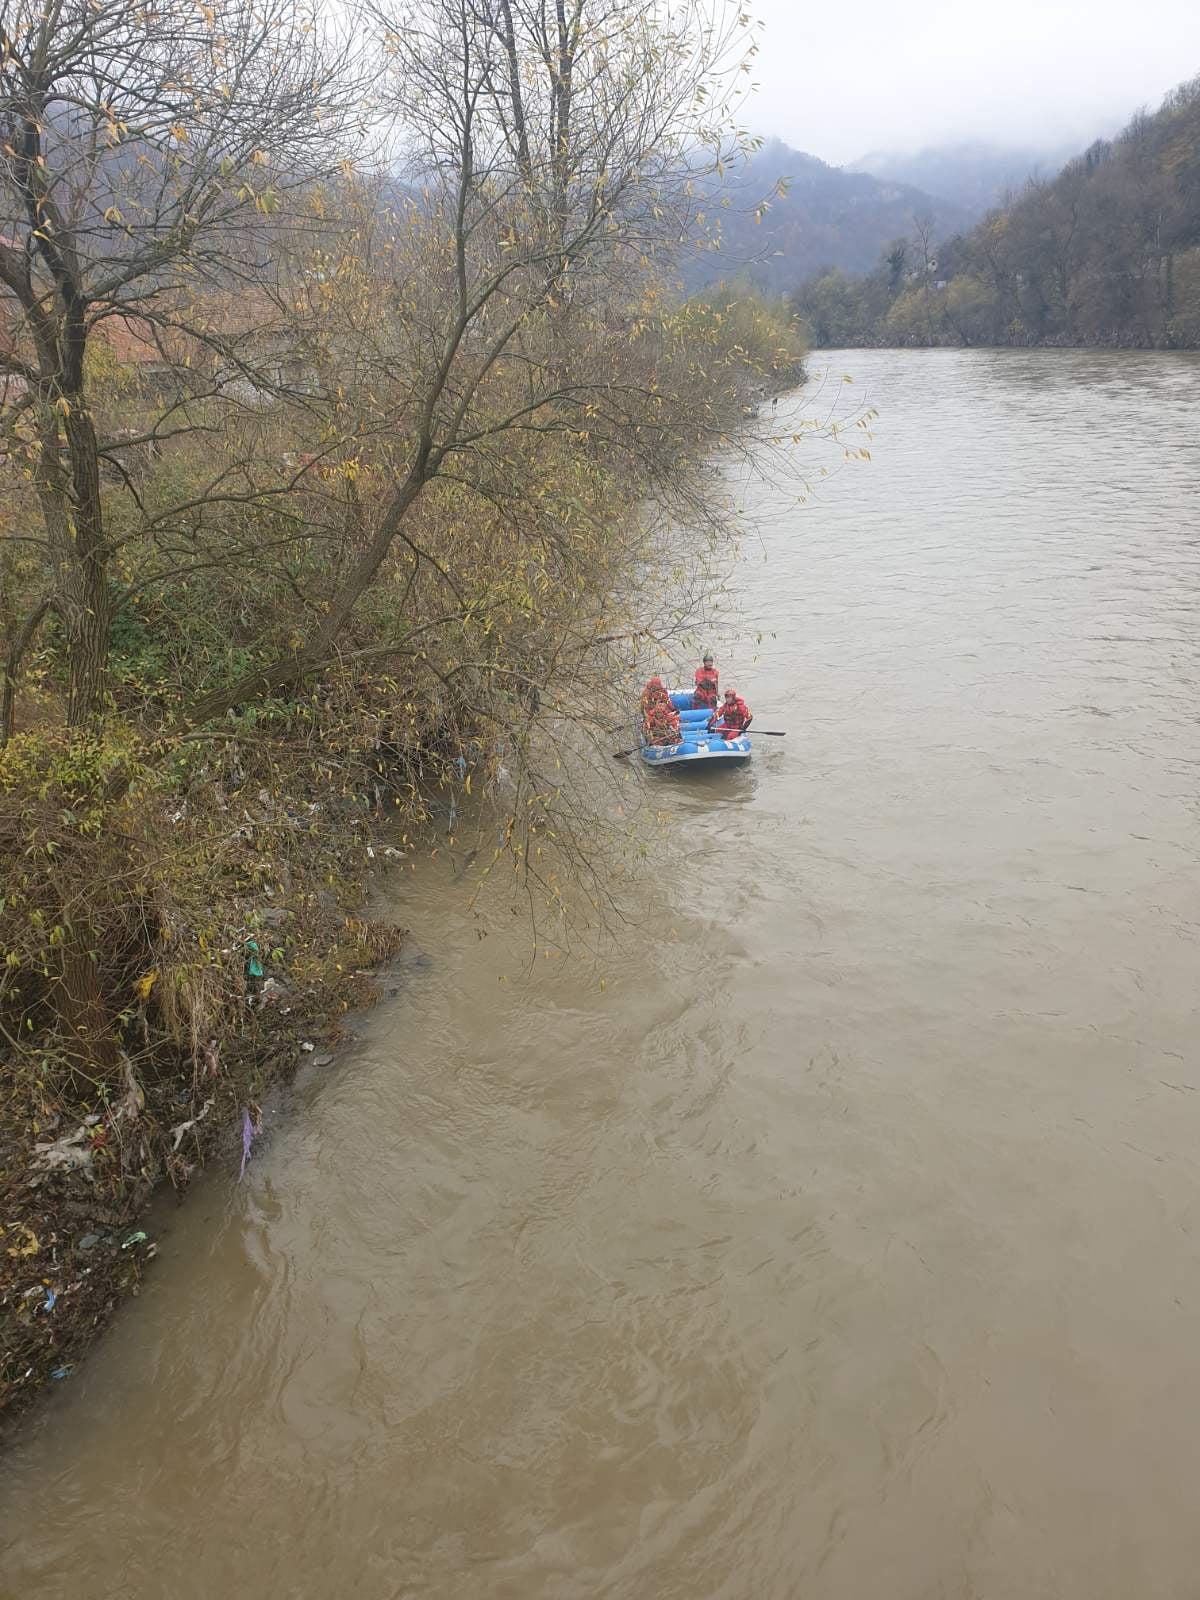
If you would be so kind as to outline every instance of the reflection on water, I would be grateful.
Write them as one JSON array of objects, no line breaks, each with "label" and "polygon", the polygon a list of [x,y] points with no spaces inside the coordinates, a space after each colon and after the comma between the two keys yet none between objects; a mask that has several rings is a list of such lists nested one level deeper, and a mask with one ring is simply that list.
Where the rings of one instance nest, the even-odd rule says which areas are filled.
[{"label": "reflection on water", "polygon": [[762,752],[756,742],[754,757],[745,765],[733,767],[706,767],[700,764],[686,764],[645,772],[644,778],[655,808],[686,812],[689,816],[706,812],[712,807],[753,805],[758,788],[758,773],[755,763],[762,764]]},{"label": "reflection on water", "polygon": [[471,887],[435,864],[405,887],[399,913],[429,957],[366,1022],[361,1042],[332,1068],[312,1073],[244,1186],[211,1181],[165,1226],[163,1259],[146,1294],[10,1460],[3,1496],[6,1580],[21,1595],[358,1597],[362,1600],[961,1600],[1114,1600],[1195,1593],[1197,1560],[1200,1065],[1196,1062],[1197,880],[1197,360],[1163,353],[847,352],[832,361],[879,410],[870,464],[838,473],[803,509],[759,482],[744,489],[761,537],[737,572],[738,635],[763,641],[726,664],[761,720],[789,737],[759,741],[748,772],[646,776],[673,842],[645,865],[658,907],[599,974],[583,963],[541,962],[531,976],[500,916],[482,942],[463,912]]}]

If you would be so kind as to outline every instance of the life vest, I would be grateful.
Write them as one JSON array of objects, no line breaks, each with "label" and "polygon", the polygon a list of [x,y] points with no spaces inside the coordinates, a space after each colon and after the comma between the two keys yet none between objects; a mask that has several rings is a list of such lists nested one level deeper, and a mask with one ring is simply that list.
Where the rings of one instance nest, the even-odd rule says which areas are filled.
[{"label": "life vest", "polygon": [[693,703],[696,708],[705,706],[713,710],[717,709],[719,694],[719,675],[716,669],[702,666],[694,673],[694,682]]},{"label": "life vest", "polygon": [[723,701],[713,719],[710,720],[710,731],[724,737],[735,738],[739,736],[750,721],[752,715],[743,699],[738,695],[732,702]]},{"label": "life vest", "polygon": [[680,742],[681,732],[679,716],[666,697],[656,701],[646,710],[643,721],[645,742],[652,745],[672,745]]},{"label": "life vest", "polygon": [[641,695],[641,708],[643,716],[648,715],[652,707],[663,702],[670,705],[669,695],[661,680],[655,677],[648,682]]}]

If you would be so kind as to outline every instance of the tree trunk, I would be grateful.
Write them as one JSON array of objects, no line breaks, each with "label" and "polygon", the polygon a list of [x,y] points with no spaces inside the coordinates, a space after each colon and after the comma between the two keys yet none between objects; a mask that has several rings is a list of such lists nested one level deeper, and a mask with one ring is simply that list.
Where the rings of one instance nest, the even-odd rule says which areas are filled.
[{"label": "tree trunk", "polygon": [[48,599],[42,601],[26,618],[13,637],[3,669],[3,679],[0,688],[0,750],[7,745],[15,729],[15,691],[24,656],[51,605]]},{"label": "tree trunk", "polygon": [[1173,251],[1166,254],[1164,267],[1163,310],[1163,342],[1165,347],[1171,348],[1174,344],[1175,293]]},{"label": "tree trunk", "polygon": [[52,604],[65,634],[68,681],[67,725],[72,728],[84,726],[101,707],[111,620],[100,500],[98,447],[94,428],[80,398],[77,407],[66,420],[67,466],[64,462],[58,416],[50,412],[42,425],[35,484],[54,564],[56,584]]},{"label": "tree trunk", "polygon": [[555,219],[560,245],[565,232],[568,212],[571,165],[571,129],[574,58],[577,41],[579,4],[577,0],[572,22],[568,24],[565,0],[555,0],[555,16],[557,36],[557,58],[552,80],[555,111],[555,145],[552,155],[555,202]]},{"label": "tree trunk", "polygon": [[500,0],[499,10],[502,40],[505,51],[509,80],[509,90],[517,147],[516,156],[519,170],[524,181],[532,190],[533,172],[525,115],[523,95],[510,0]]},{"label": "tree trunk", "polygon": [[88,927],[71,927],[67,929],[55,999],[56,1010],[65,1036],[76,1089],[85,1094],[94,1083],[110,1081],[118,1068],[118,1045],[111,1016],[103,994],[98,962],[95,958],[96,937]]},{"label": "tree trunk", "polygon": [[70,596],[67,608],[68,660],[69,679],[67,725],[73,729],[89,722],[102,707],[111,622],[100,492],[98,444],[92,419],[79,396],[64,423],[68,446],[74,518],[74,567],[68,587]]},{"label": "tree trunk", "polygon": [[360,599],[370,586],[396,540],[404,517],[419,495],[426,479],[429,450],[424,445],[408,475],[396,492],[371,544],[362,552],[314,635],[292,656],[281,659],[201,698],[187,709],[177,726],[179,730],[198,727],[252,700],[260,699],[276,690],[290,688],[326,666],[335,653],[336,642]]},{"label": "tree trunk", "polygon": [[84,581],[77,587],[65,609],[68,646],[68,698],[66,722],[69,728],[83,727],[97,713],[102,703],[109,632],[109,614],[108,597],[102,569],[93,568],[82,574]]}]

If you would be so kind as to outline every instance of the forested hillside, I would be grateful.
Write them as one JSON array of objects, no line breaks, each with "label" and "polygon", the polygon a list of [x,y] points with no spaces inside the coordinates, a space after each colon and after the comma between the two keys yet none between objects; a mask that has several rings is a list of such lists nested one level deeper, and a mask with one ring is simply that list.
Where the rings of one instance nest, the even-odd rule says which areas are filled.
[{"label": "forested hillside", "polygon": [[1014,205],[992,212],[974,229],[935,248],[927,234],[894,240],[873,272],[860,280],[832,270],[806,280],[793,298],[817,345],[1103,345],[1150,348],[1200,348],[1200,77],[1174,91],[1155,114],[1139,113],[1114,141],[1097,141],[1052,181],[1031,183]]},{"label": "forested hillside", "polygon": [[684,264],[684,275],[690,289],[737,276],[770,293],[786,293],[805,277],[830,267],[857,274],[870,271],[880,252],[898,234],[911,230],[919,217],[935,237],[942,238],[971,219],[951,202],[939,201],[910,185],[833,167],[778,140],[768,140],[744,166],[727,170],[709,185],[710,203],[696,233],[701,246]]}]

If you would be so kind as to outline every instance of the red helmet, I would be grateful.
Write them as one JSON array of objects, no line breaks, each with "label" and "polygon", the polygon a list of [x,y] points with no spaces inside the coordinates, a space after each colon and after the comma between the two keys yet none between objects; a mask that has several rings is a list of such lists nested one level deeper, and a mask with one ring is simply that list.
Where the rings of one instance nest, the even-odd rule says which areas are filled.
[{"label": "red helmet", "polygon": [[724,693],[725,700],[735,699],[737,698],[736,691],[731,688],[727,688]]},{"label": "red helmet", "polygon": [[663,682],[659,676],[655,675],[648,680],[647,689],[655,688],[664,689]]}]

